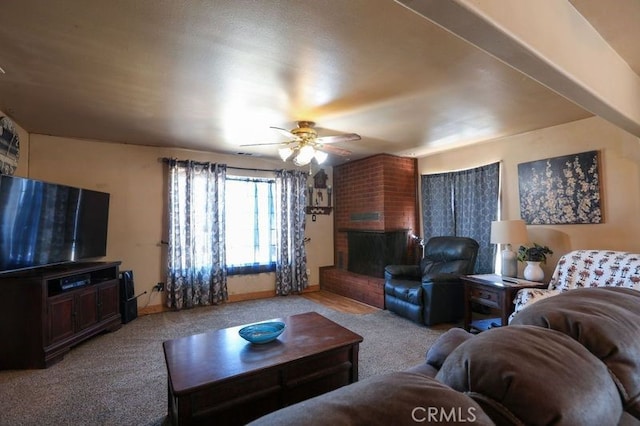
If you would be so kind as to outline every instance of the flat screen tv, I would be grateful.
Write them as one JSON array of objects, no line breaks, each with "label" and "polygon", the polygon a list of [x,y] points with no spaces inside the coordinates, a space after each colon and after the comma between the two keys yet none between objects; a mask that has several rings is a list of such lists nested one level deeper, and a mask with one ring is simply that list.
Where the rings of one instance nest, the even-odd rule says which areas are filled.
[{"label": "flat screen tv", "polygon": [[0,175],[0,274],[21,270],[98,258],[106,255],[109,202],[109,193],[78,188],[19,177]]}]

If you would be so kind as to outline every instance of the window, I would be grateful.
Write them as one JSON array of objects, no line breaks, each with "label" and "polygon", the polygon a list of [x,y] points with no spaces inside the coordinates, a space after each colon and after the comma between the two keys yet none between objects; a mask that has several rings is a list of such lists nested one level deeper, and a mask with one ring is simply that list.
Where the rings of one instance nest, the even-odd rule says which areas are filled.
[{"label": "window", "polygon": [[226,263],[228,275],[275,271],[277,238],[276,240],[275,199],[275,179],[227,176],[225,184],[226,217]]}]

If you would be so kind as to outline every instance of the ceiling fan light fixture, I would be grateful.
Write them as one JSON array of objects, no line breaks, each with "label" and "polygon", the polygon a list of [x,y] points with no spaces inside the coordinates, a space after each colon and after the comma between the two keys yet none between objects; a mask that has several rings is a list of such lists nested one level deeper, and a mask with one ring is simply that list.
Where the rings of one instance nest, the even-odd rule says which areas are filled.
[{"label": "ceiling fan light fixture", "polygon": [[319,150],[316,150],[314,156],[317,163],[318,164],[320,165],[321,164],[327,159],[328,155],[327,153]]},{"label": "ceiling fan light fixture", "polygon": [[354,133],[319,137],[317,131],[314,129],[315,123],[311,121],[297,121],[297,127],[290,131],[283,128],[271,126],[271,128],[277,130],[290,138],[288,142],[272,143],[245,144],[240,146],[280,145],[278,152],[279,157],[286,163],[289,159],[297,166],[304,166],[309,165],[313,159],[319,164],[324,163],[328,158],[329,154],[344,156],[351,154],[348,150],[329,145],[334,143],[361,140],[360,136]]},{"label": "ceiling fan light fixture", "polygon": [[303,166],[309,164],[314,157],[315,153],[315,149],[309,145],[305,145],[300,148],[298,153],[294,159],[294,164],[297,166]]},{"label": "ceiling fan light fixture", "polygon": [[285,148],[280,148],[278,151],[279,155],[283,161],[287,161],[288,158],[293,154],[293,150],[289,147],[283,147]]}]

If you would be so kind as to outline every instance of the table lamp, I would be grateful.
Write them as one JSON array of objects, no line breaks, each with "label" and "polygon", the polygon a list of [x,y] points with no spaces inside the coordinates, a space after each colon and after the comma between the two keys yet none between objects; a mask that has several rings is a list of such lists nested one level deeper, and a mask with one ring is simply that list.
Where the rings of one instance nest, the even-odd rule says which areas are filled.
[{"label": "table lamp", "polygon": [[501,270],[500,275],[504,276],[513,277],[517,277],[517,254],[511,249],[511,244],[524,243],[528,241],[528,236],[526,226],[524,220],[502,220],[500,221],[491,221],[491,232],[490,243],[503,244],[503,249],[501,252]]}]

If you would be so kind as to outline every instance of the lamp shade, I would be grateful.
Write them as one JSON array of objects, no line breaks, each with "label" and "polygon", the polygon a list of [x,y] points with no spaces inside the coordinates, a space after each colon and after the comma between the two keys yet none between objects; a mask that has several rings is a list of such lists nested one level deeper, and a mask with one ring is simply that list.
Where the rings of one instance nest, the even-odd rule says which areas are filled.
[{"label": "lamp shade", "polygon": [[492,221],[491,226],[491,232],[490,243],[503,244],[504,248],[501,253],[500,262],[500,275],[511,277],[516,277],[517,273],[517,254],[511,250],[511,244],[524,243],[528,241],[528,236],[525,224],[523,220],[505,220],[501,221]]},{"label": "lamp shade", "polygon": [[283,147],[285,148],[280,148],[278,151],[280,156],[283,161],[285,161],[293,154],[293,150],[289,147]]},{"label": "lamp shade", "polygon": [[312,146],[308,145],[303,145],[299,150],[296,156],[293,161],[296,166],[303,166],[309,164],[313,158],[315,154],[315,150]]},{"label": "lamp shade", "polygon": [[327,159],[328,155],[327,153],[322,151],[316,150],[315,155],[316,162],[319,164],[321,164]]},{"label": "lamp shade", "polygon": [[500,221],[491,221],[491,233],[490,242],[497,244],[513,244],[524,243],[528,241],[528,236],[525,222],[522,220],[504,220]]}]

